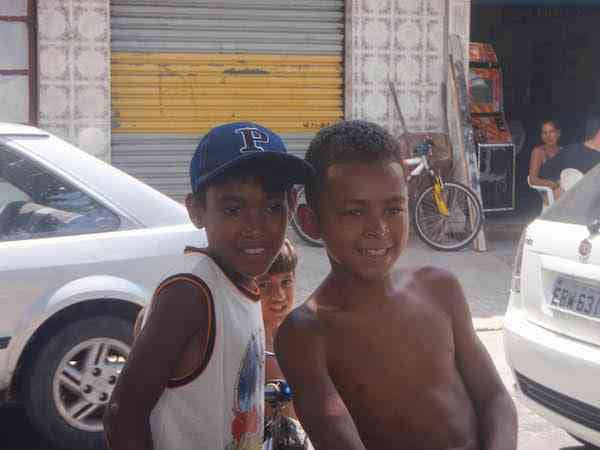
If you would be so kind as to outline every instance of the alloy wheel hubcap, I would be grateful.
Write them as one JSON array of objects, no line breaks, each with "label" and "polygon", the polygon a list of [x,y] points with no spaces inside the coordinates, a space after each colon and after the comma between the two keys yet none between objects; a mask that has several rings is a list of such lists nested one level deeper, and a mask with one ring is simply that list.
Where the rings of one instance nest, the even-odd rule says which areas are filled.
[{"label": "alloy wheel hubcap", "polygon": [[102,431],[103,427],[102,422],[104,411],[130,350],[128,345],[118,340],[110,338],[95,338],[81,342],[70,350],[61,361],[53,378],[53,395],[55,404],[59,413],[66,422],[75,428],[83,431],[94,432]]}]

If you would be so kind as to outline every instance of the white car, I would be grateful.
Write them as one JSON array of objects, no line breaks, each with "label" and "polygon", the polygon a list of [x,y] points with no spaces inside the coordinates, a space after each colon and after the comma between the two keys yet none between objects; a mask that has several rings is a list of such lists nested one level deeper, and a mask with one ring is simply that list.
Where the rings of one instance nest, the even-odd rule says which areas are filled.
[{"label": "white car", "polygon": [[65,448],[81,450],[103,448],[102,415],[124,361],[130,349],[133,323],[140,308],[148,302],[158,281],[181,257],[186,245],[205,246],[205,234],[192,225],[183,206],[128,175],[57,138],[36,128],[0,123],[0,401],[15,401],[24,403],[30,419],[47,438]]},{"label": "white car", "polygon": [[504,342],[507,359],[516,379],[516,387],[521,400],[531,409],[591,447],[600,445],[600,213],[600,166],[592,170],[527,228],[521,240],[517,255],[509,305],[504,324]]}]

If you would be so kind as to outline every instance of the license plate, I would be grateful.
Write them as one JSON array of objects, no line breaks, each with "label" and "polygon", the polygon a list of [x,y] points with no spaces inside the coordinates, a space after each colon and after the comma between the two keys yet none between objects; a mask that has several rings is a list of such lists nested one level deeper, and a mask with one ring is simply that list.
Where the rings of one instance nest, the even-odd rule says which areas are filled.
[{"label": "license plate", "polygon": [[551,308],[592,318],[600,319],[600,288],[591,286],[573,279],[558,277],[553,286],[552,295],[549,304]]}]

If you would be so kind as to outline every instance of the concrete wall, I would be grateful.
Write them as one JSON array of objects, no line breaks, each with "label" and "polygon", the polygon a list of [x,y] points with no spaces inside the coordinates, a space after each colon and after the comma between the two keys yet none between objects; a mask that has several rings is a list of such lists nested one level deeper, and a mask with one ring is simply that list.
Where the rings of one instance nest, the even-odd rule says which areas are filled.
[{"label": "concrete wall", "polygon": [[37,0],[38,22],[39,84],[39,126],[63,138],[96,156],[108,161],[110,157],[110,51],[109,0]]},{"label": "concrete wall", "polygon": [[[467,49],[470,20],[470,0],[346,0],[346,96],[345,117],[350,118],[362,118],[378,122],[397,135],[402,131],[388,84],[389,78],[395,83],[405,119],[410,132],[439,132],[445,129],[442,111],[441,84],[446,78],[447,64],[447,40],[449,32],[463,37]],[[110,23],[109,0],[38,0],[39,48],[39,125],[88,151],[108,161],[110,157]]]}]

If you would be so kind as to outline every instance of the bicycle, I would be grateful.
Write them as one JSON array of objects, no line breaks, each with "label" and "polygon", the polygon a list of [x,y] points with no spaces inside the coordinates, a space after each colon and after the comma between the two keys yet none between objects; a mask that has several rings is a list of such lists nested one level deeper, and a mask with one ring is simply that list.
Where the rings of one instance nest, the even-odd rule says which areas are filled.
[{"label": "bicycle", "polygon": [[[265,388],[265,404],[271,407],[272,413],[268,421],[265,421],[263,450],[308,450],[312,448],[305,433],[297,422],[285,416],[283,413],[284,407],[292,401],[292,390],[285,380],[276,379],[267,381]],[[266,352],[266,357],[275,357],[271,352]]]},{"label": "bicycle", "polygon": [[[431,247],[441,251],[456,251],[465,247],[475,239],[481,228],[483,221],[483,208],[477,196],[473,190],[463,184],[452,181],[445,182],[440,175],[435,172],[429,158],[434,143],[430,140],[425,140],[415,146],[416,157],[404,159],[403,164],[411,170],[407,177],[407,183],[416,177],[428,175],[431,182],[423,189],[419,191],[415,201],[411,198],[411,205],[412,217],[417,233],[422,240]],[[293,227],[302,239],[313,245],[323,246],[323,242],[309,236],[301,227],[301,215],[309,214],[304,195],[304,188],[298,188],[296,192],[297,206],[291,221]]]},{"label": "bicycle", "polygon": [[475,192],[470,188],[460,183],[452,181],[443,181],[442,177],[434,171],[428,157],[433,147],[433,141],[427,140],[415,146],[417,157],[405,159],[403,163],[412,170],[407,177],[407,182],[425,173],[430,176],[431,184],[419,192],[412,208],[415,228],[420,238],[426,243],[437,250],[446,251],[456,251],[462,249],[473,241],[479,232],[483,223],[483,208]]}]

